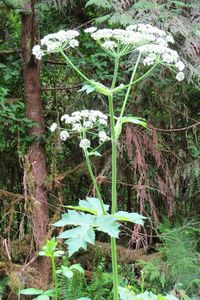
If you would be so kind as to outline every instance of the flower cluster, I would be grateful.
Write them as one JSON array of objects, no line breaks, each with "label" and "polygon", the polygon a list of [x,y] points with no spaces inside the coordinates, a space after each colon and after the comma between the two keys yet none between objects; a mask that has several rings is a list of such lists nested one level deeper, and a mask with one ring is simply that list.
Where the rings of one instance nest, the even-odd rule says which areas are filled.
[{"label": "flower cluster", "polygon": [[[64,141],[66,141],[68,137],[69,139],[70,133],[79,133],[79,135],[81,139],[79,146],[84,149],[90,148],[91,143],[89,142],[91,141],[86,138],[86,133],[94,134],[97,135],[94,131],[95,127],[99,132],[98,133],[99,142],[100,144],[108,140],[109,140],[109,138],[106,133],[102,128],[107,126],[107,122],[108,116],[97,110],[84,110],[80,111],[76,111],[71,114],[72,115],[64,114],[61,118],[61,122],[65,122],[63,123],[68,126],[68,130],[61,130],[60,133],[60,139]],[[50,131],[54,132],[58,127],[57,123],[53,123],[50,127]]]},{"label": "flower cluster", "polygon": [[148,66],[152,65],[157,61],[163,64],[171,65],[177,69],[178,73],[176,77],[178,81],[184,80],[184,75],[183,71],[185,67],[182,61],[180,61],[178,53],[174,50],[169,47],[169,43],[174,43],[173,37],[162,30],[149,24],[139,24],[137,25],[131,25],[125,29],[99,29],[98,31],[96,27],[92,27],[85,30],[85,32],[90,33],[92,38],[96,40],[101,46],[104,49],[114,56],[118,55],[121,56],[130,53],[134,50],[139,51],[144,57],[143,64]]},{"label": "flower cluster", "polygon": [[77,47],[79,44],[78,40],[76,39],[79,35],[79,32],[75,30],[69,30],[67,31],[61,30],[56,33],[49,34],[42,39],[41,42],[41,46],[39,45],[35,45],[32,50],[32,52],[36,57],[36,58],[40,60],[45,54],[45,53],[49,53],[58,52],[62,49],[73,48]]}]

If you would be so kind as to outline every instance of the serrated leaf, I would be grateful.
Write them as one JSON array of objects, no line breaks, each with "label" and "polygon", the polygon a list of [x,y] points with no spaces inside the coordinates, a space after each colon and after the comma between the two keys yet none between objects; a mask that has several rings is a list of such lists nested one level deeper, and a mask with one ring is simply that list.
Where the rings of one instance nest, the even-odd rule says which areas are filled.
[{"label": "serrated leaf", "polygon": [[94,244],[95,238],[95,233],[93,229],[90,224],[87,225],[79,226],[75,228],[64,231],[61,235],[60,233],[59,238],[65,238],[67,239],[66,243],[68,246],[69,256],[70,256],[81,248],[86,249],[87,247],[87,243],[89,243]]},{"label": "serrated leaf", "polygon": [[68,246],[68,249],[69,257],[73,255],[72,254],[79,250],[79,249],[83,248],[85,251],[87,248],[87,244],[84,240],[74,239],[69,239],[65,242]]},{"label": "serrated leaf", "polygon": [[29,288],[25,289],[21,290],[20,289],[19,294],[26,295],[39,295],[43,293],[43,290],[38,289],[34,288]]},{"label": "serrated leaf", "polygon": [[117,222],[115,218],[114,218],[110,215],[103,215],[96,218],[96,223],[95,221],[96,228],[98,231],[102,231],[102,232],[106,233],[112,237],[118,238],[119,234],[119,228],[120,224]]},{"label": "serrated leaf", "polygon": [[[79,200],[79,206],[65,206],[68,208],[72,208],[76,210],[85,211],[91,213],[95,215],[103,215],[103,211],[102,209],[100,200],[97,198],[91,197],[87,197],[86,200]],[[106,212],[109,210],[109,205],[103,204],[104,208]]]},{"label": "serrated leaf", "polygon": [[[100,200],[97,198],[91,197],[87,197],[86,200],[80,200],[79,202],[79,206],[84,208],[86,209],[90,209],[94,211],[95,211],[95,215],[103,215],[103,211],[102,209]],[[103,204],[103,206],[106,212],[109,210],[109,205],[105,204]]]},{"label": "serrated leaf", "polygon": [[118,221],[122,221],[131,222],[136,223],[134,224],[144,225],[144,219],[147,219],[141,215],[137,213],[131,213],[124,211],[119,211],[113,215]]},{"label": "serrated leaf", "polygon": [[95,221],[95,217],[91,215],[82,213],[83,212],[77,212],[72,210],[68,210],[68,213],[62,215],[62,219],[55,223],[53,225],[57,227],[61,227],[67,225],[75,225],[73,226],[84,225],[91,224]]}]

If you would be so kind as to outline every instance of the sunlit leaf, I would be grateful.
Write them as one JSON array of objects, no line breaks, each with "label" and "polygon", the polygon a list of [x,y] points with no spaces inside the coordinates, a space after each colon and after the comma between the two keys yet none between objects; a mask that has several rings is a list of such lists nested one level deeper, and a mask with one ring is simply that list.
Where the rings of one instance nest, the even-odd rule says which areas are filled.
[{"label": "sunlit leaf", "polygon": [[118,221],[122,221],[131,222],[142,225],[144,225],[144,221],[146,218],[141,215],[137,213],[131,213],[124,211],[119,211],[113,215]]}]

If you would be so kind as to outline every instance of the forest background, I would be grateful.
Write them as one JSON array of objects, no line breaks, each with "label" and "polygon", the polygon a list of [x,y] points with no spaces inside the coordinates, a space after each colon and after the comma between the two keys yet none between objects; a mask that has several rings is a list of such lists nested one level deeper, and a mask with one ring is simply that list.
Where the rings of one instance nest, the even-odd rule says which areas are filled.
[{"label": "forest background", "polygon": [[[41,62],[35,60],[31,54],[32,47],[39,42],[40,36],[63,29],[83,29],[95,24],[101,27],[108,26],[112,28],[137,23],[150,23],[172,34],[176,42],[174,47],[179,53],[186,66],[186,79],[182,82],[173,81],[167,70],[160,70],[134,87],[129,104],[128,111],[147,120],[149,131],[130,124],[126,126],[118,144],[118,204],[120,208],[129,212],[138,212],[148,218],[144,228],[133,226],[125,227],[119,243],[123,248],[151,250],[152,245],[162,242],[158,235],[176,228],[187,228],[190,238],[187,254],[194,248],[198,250],[198,245],[192,246],[198,235],[198,218],[200,213],[199,166],[200,155],[198,129],[200,124],[199,120],[200,76],[200,8],[199,1],[145,0],[100,1],[52,0],[42,1],[12,0],[0,1],[0,106],[0,160],[1,238],[2,242],[0,254],[1,258],[0,266],[1,278],[9,278],[8,293],[15,293],[21,283],[25,271],[32,263],[39,274],[46,266],[45,260],[36,258],[35,251],[39,250],[47,239],[59,233],[50,225],[59,219],[64,205],[75,205],[78,199],[84,199],[86,194],[93,194],[93,187],[78,144],[72,140],[61,142],[58,136],[52,135],[49,129],[52,123],[59,120],[62,114],[87,108],[103,110],[107,105],[103,96],[83,93],[79,79],[60,57],[49,56]],[[111,82],[113,72],[109,59],[105,59],[99,49],[85,36],[81,36],[82,46],[72,61],[94,79],[100,79],[105,85]],[[110,148],[105,146],[103,155],[92,160],[94,171],[106,199],[109,199],[110,189],[111,155]],[[129,57],[120,66],[122,83],[133,58]],[[105,250],[107,241],[103,235],[99,237]],[[126,252],[123,252],[121,260],[128,264]],[[115,112],[120,106],[120,102],[115,104]],[[182,280],[175,278],[173,284]],[[92,266],[84,266],[90,270]],[[184,268],[178,272],[183,273]]]}]

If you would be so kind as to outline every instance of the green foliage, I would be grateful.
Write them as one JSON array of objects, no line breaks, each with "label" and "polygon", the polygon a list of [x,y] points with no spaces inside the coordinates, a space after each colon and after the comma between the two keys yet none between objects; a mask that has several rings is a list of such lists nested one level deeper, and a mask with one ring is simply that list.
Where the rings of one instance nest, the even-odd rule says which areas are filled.
[{"label": "green foliage", "polygon": [[164,268],[164,264],[162,264],[161,260],[155,258],[150,261],[145,261],[141,260],[137,261],[137,265],[143,269],[141,270],[143,278],[144,284],[145,289],[149,289],[158,293],[159,292],[164,291],[166,279],[165,280],[165,275],[164,270],[161,270]]},{"label": "green foliage", "polygon": [[2,87],[0,87],[0,140],[0,151],[4,151],[8,146],[8,134],[10,141],[9,146],[11,147],[14,145],[12,144],[16,145],[16,139],[14,143],[13,143],[13,139],[17,134],[21,142],[27,142],[29,139],[25,137],[27,130],[28,126],[29,128],[33,126],[33,122],[29,120],[29,119],[25,117],[25,108],[24,103],[20,101],[16,101],[15,103],[8,103],[5,98],[8,94],[8,90]]},{"label": "green foliage", "polygon": [[181,226],[173,227],[165,231],[161,236],[162,241],[163,243],[159,251],[163,257],[164,260],[167,267],[167,273],[166,280],[169,287],[173,288],[176,284],[180,284],[183,289],[191,293],[191,291],[195,291],[196,286],[195,280],[200,277],[199,258],[199,254],[197,250],[198,242],[198,238],[200,231],[198,222],[190,221],[192,222],[186,222]]},{"label": "green foliage", "polygon": [[137,295],[127,288],[125,288],[119,287],[119,291],[120,299],[123,300],[177,300],[179,299],[172,295],[169,295],[163,296],[161,295],[156,295],[151,292],[145,291],[144,293],[138,294]]},{"label": "green foliage", "polygon": [[112,6],[110,2],[106,0],[99,1],[97,0],[89,0],[88,2],[87,0],[86,7],[93,5],[104,9],[112,9]]},{"label": "green foliage", "polygon": [[44,291],[39,289],[33,288],[30,288],[26,289],[20,290],[19,295],[29,295],[33,296],[31,295],[38,296],[32,299],[34,300],[50,300],[50,297],[54,295],[54,290],[48,290]]},{"label": "green foliage", "polygon": [[[94,244],[95,238],[95,230],[103,232],[107,234],[112,237],[118,237],[119,233],[119,227],[120,225],[117,221],[133,222],[138,224],[143,225],[143,221],[144,217],[136,213],[131,213],[119,211],[112,215],[108,214],[103,214],[102,204],[99,199],[95,198],[89,198],[89,197],[85,200],[79,200],[79,206],[68,206],[68,208],[72,208],[77,210],[84,211],[94,214],[94,215],[84,213],[71,210],[67,210],[69,212],[62,215],[62,219],[55,223],[54,226],[59,227],[70,225],[77,226],[77,227],[65,231],[58,236],[61,238],[67,239],[66,243],[68,246],[69,257],[70,256],[81,248],[86,249],[88,243]],[[104,204],[103,205],[105,212],[108,212],[109,206]]]},{"label": "green foliage", "polygon": [[0,282],[0,300],[3,300],[5,292],[6,287],[8,283],[8,279],[9,278],[5,277],[1,279]]}]

